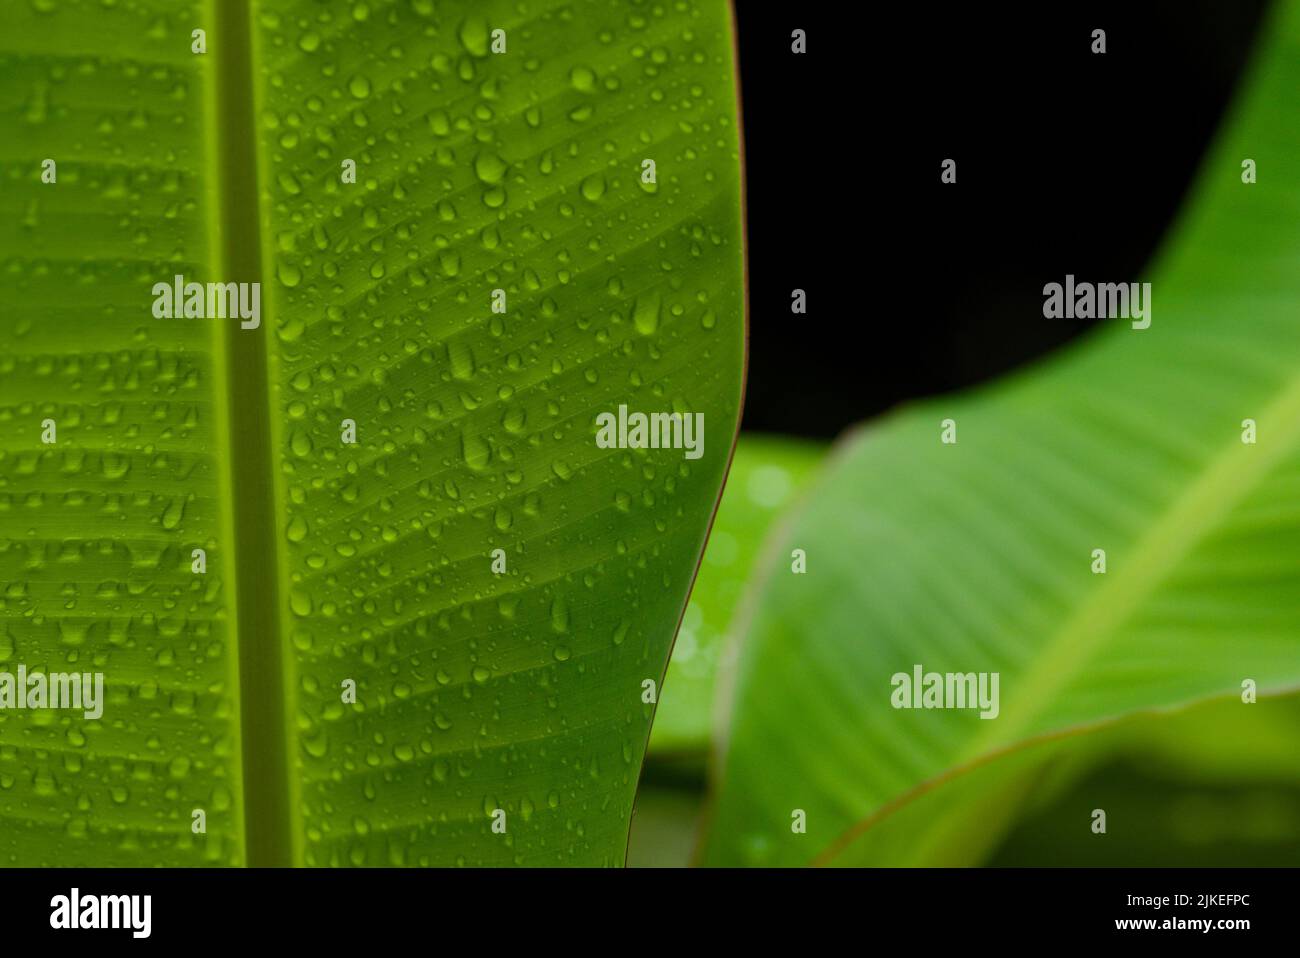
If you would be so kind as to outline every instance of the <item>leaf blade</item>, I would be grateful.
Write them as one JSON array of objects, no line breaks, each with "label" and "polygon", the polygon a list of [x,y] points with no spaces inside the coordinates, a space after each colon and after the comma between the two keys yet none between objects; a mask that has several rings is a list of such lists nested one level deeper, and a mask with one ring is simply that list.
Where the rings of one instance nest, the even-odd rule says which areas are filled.
[{"label": "leaf blade", "polygon": [[[84,311],[73,331],[105,353],[128,343],[115,318],[145,314],[150,282],[183,271],[189,280],[265,282],[263,324],[256,332],[199,321],[139,324],[137,336],[166,346],[159,361],[144,347],[120,361],[122,378],[151,371],[145,390],[166,390],[179,368],[193,424],[167,454],[200,463],[188,500],[157,545],[178,567],[141,585],[163,609],[196,589],[176,550],[193,538],[209,545],[210,566],[198,612],[165,619],[203,666],[166,664],[153,691],[133,667],[116,715],[128,756],[105,755],[80,814],[72,774],[45,774],[52,762],[28,741],[0,761],[25,776],[6,811],[63,793],[61,816],[9,830],[8,860],[98,864],[527,864],[620,863],[651,711],[639,702],[642,677],[660,678],[727,464],[739,411],[745,335],[738,137],[729,11],[723,3],[691,4],[644,19],[620,4],[450,4],[407,4],[138,4],[130,14],[69,2],[47,17],[15,7],[14,61],[46,42],[80,64],[28,111],[101,110],[106,195],[36,191],[34,151],[7,175],[56,213],[0,235],[4,262],[81,231],[83,247],[109,264],[93,282],[104,308],[87,309],[53,281],[21,286],[17,305],[35,313]],[[599,450],[592,417],[622,401],[643,412],[702,412],[707,426],[699,461],[678,450]],[[45,573],[40,596],[18,595],[32,551],[6,529],[0,536],[0,582],[16,591],[0,623],[22,626],[19,648],[58,648],[57,573]],[[59,335],[5,310],[0,342],[28,336],[27,370],[0,365],[0,400],[21,408]],[[154,182],[176,174],[177,155],[190,164],[172,189],[180,198],[133,259],[134,217],[104,218],[118,178],[146,209]],[[32,423],[0,422],[0,495],[32,457]],[[163,524],[161,467],[156,492],[122,482],[144,505],[126,516],[143,532]],[[140,692],[194,695],[198,718],[159,718]],[[107,40],[121,41],[118,86],[88,82]],[[131,126],[142,74],[168,109]],[[14,109],[4,116],[28,152],[57,140],[49,123],[42,140]],[[490,19],[506,25],[511,52],[495,58],[483,48]],[[27,717],[0,715],[0,742],[32,738]],[[52,507],[38,524],[50,550],[67,540]],[[113,805],[132,772],[151,783],[124,797],[135,818]],[[156,434],[142,402],[127,410],[146,441]],[[127,655],[91,641],[111,676]],[[208,809],[207,837],[190,832],[190,807]],[[208,55],[188,53],[193,27],[208,29]],[[90,269],[74,243],[61,276]],[[657,159],[658,182],[641,186],[641,159]],[[357,445],[340,443],[341,418],[357,421]],[[358,160],[357,183],[340,183],[341,159]],[[343,679],[357,681],[358,707],[340,700]],[[508,573],[491,573],[493,547],[507,551]],[[492,289],[508,292],[507,313],[490,312]],[[84,153],[87,142],[66,125],[61,142]],[[94,452],[69,428],[67,453]],[[495,807],[509,814],[506,834],[491,830]],[[165,742],[149,746],[151,722]]]},{"label": "leaf blade", "polygon": [[[150,318],[150,286],[179,272],[206,276],[214,265],[213,237],[198,212],[208,205],[211,172],[205,154],[206,66],[188,52],[189,24],[202,21],[199,5],[153,3],[110,14],[97,5],[63,6],[48,14],[21,4],[4,5],[0,61],[6,99],[0,141],[6,144],[0,258],[11,281],[0,286],[0,577],[6,596],[0,604],[0,671],[105,673],[104,720],[85,720],[82,712],[0,712],[0,855],[7,864],[217,864],[243,861],[236,646],[223,599],[231,574],[224,468],[212,450],[221,444],[222,347],[218,330],[202,324],[157,324]],[[206,812],[210,838],[198,839],[189,828],[195,807]],[[206,548],[209,570],[202,578],[191,573],[191,549]],[[43,418],[56,420],[55,443],[39,442]],[[53,184],[40,182],[44,159],[55,160]]]},{"label": "leaf blade", "polygon": [[[266,256],[272,307],[282,312],[271,369],[286,399],[278,437],[281,514],[306,528],[299,541],[283,543],[290,589],[281,613],[298,722],[295,776],[303,794],[305,863],[620,863],[649,719],[639,687],[661,673],[722,477],[738,410],[742,320],[739,206],[729,27],[722,4],[629,28],[620,4],[588,4],[579,31],[560,4],[536,4],[526,16],[508,4],[476,4],[425,17],[370,17],[333,51],[328,33],[305,56],[292,11],[259,23],[265,65],[259,110],[289,120],[319,68],[312,57],[331,57],[341,93],[314,118],[331,148],[308,152],[273,129],[261,138],[266,236],[293,235]],[[592,420],[624,402],[631,410],[705,413],[705,457],[698,464],[667,450],[642,456],[596,447]],[[299,451],[336,449],[340,417],[358,423],[356,470]],[[337,715],[331,700],[345,677],[378,709]],[[408,812],[385,824],[367,821],[374,793]],[[340,156],[357,159],[359,197],[338,186]],[[642,158],[656,159],[659,179],[652,190],[640,182]],[[506,54],[489,53],[490,32],[505,30]],[[492,573],[491,549],[505,550],[508,572]],[[507,835],[491,832],[494,810],[506,812]],[[330,615],[336,580],[353,586]],[[682,104],[674,116],[650,107],[668,97]],[[491,312],[493,289],[505,291],[506,312]],[[382,381],[351,376],[348,369],[382,370]],[[432,792],[439,818],[418,810]],[[395,136],[408,152],[380,150]],[[715,95],[700,88],[705,75],[719,84]],[[335,383],[318,381],[333,364]]]}]

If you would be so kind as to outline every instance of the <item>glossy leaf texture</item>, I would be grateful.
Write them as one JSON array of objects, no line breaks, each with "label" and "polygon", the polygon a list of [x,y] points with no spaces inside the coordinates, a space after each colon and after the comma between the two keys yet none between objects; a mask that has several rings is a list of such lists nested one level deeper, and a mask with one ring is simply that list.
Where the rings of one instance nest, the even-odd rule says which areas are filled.
[{"label": "glossy leaf texture", "polygon": [[[944,809],[941,796],[986,762],[1056,736],[1079,734],[1124,716],[1224,697],[1244,708],[1275,709],[1279,694],[1300,685],[1300,615],[1295,602],[1300,546],[1300,132],[1294,121],[1295,92],[1300,86],[1300,3],[1286,2],[1273,9],[1232,114],[1206,159],[1193,195],[1148,276],[1076,278],[1087,282],[1151,281],[1151,327],[1116,319],[1060,356],[977,393],[920,402],[852,435],[832,458],[755,592],[716,768],[718,788],[702,859],[707,864],[897,864],[923,859],[950,812],[971,815],[972,801]],[[1000,674],[998,717],[982,720],[978,709],[894,708],[895,677],[920,665],[927,672]],[[888,845],[875,837],[922,799],[933,809]],[[807,551],[807,574],[792,574],[786,555],[793,546]],[[980,838],[979,810],[951,835]],[[1254,706],[1239,700],[1247,679],[1259,688]],[[1258,183],[1242,181],[1247,157],[1259,165]],[[944,420],[954,421],[956,443],[943,443]],[[806,814],[806,833],[792,828],[797,810]],[[1106,572],[1094,572],[1098,549],[1106,551]],[[994,793],[989,815],[1008,804]]]},{"label": "glossy leaf texture", "polygon": [[[214,2],[62,0],[4,5],[0,20],[0,670],[103,672],[107,691],[102,718],[49,710],[0,710],[0,864],[621,865],[632,801],[653,715],[642,682],[660,683],[731,454],[744,373],[744,290],[739,145],[730,9],[720,1],[648,6],[621,2]],[[217,318],[156,318],[151,288],[180,274],[187,282],[261,282],[261,325]],[[703,414],[702,452],[598,446],[597,415],[629,412]],[[56,161],[57,180],[42,182],[44,159]]]}]

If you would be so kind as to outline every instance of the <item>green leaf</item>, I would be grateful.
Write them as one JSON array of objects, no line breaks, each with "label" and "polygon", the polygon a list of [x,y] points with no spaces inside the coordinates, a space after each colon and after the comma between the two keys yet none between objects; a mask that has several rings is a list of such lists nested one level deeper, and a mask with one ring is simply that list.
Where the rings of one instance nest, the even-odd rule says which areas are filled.
[{"label": "green leaf", "polygon": [[[620,864],[650,719],[641,683],[661,679],[734,442],[742,379],[744,320],[738,129],[730,9],[720,0],[659,7],[552,0],[216,2],[62,0],[2,5],[0,23],[0,670],[103,672],[107,699],[98,722],[71,711],[0,710],[0,863],[20,865],[269,864]],[[259,327],[227,319],[155,319],[153,286],[178,274],[193,282],[263,283]],[[700,459],[679,448],[600,448],[596,417],[624,403],[634,412],[702,413],[706,425]],[[206,573],[192,572],[193,549],[206,549]],[[56,443],[42,443],[42,420],[56,421]],[[57,162],[56,182],[41,182],[45,158]],[[206,832],[191,830],[194,809],[206,812]]]},{"label": "green leaf", "polygon": [[[993,865],[1161,866],[1226,867],[1290,865],[1300,856],[1300,751],[1296,746],[1296,730],[1300,725],[1300,695],[1267,699],[1252,707],[1243,707],[1237,697],[1206,703],[1173,715],[1144,716],[1123,722],[1099,734],[1088,736],[1083,760],[1057,788],[1035,790],[1032,803],[989,861]],[[1100,807],[1107,813],[1107,836],[1100,841],[1089,826],[1091,809]]]},{"label": "green leaf", "polygon": [[[1300,750],[1296,750],[1296,721],[1300,695],[1271,696],[1248,708],[1236,694],[1169,712],[1137,713],[1107,725],[1074,730],[1058,738],[1039,739],[988,758],[888,806],[854,842],[856,861],[928,867],[965,867],[982,863],[1044,866],[1079,865],[1238,865],[1274,862],[1300,835],[1300,820],[1287,825],[1285,808],[1294,801],[1293,786],[1300,778]],[[1260,821],[1234,828],[1222,820],[1206,823],[1203,812],[1234,807],[1234,816],[1258,806]],[[1107,814],[1107,840],[1092,832],[1092,811],[1100,806]],[[1265,833],[1278,837],[1274,846],[1263,847],[1258,838]],[[1232,844],[1225,840],[1232,834],[1255,841]]]},{"label": "green leaf", "polygon": [[672,654],[650,740],[650,758],[705,754],[710,741],[718,666],[739,600],[761,558],[764,539],[777,519],[805,489],[826,452],[821,444],[803,440],[745,432],[738,439],[727,482]]},{"label": "green leaf", "polygon": [[[1190,206],[1150,276],[1153,310],[1148,330],[1116,319],[1067,354],[976,394],[917,404],[850,438],[774,554],[806,548],[808,574],[793,575],[782,557],[768,570],[739,664],[705,861],[712,864],[886,863],[906,858],[913,842],[900,843],[902,856],[872,853],[871,830],[902,807],[1001,753],[1141,711],[1168,709],[1216,696],[1238,695],[1247,678],[1267,697],[1300,684],[1300,621],[1293,584],[1300,569],[1300,229],[1300,130],[1294,122],[1294,92],[1300,84],[1300,2],[1278,4],[1236,112],[1205,164]],[[892,677],[920,663],[927,672],[1000,673],[1000,714],[985,721],[973,710],[894,709]],[[1107,550],[1107,573],[1092,574],[1092,550]],[[1242,161],[1258,162],[1258,184],[1242,183]],[[957,444],[940,442],[944,419],[956,420]],[[794,809],[806,811],[807,834],[791,831]],[[1258,424],[1258,443],[1242,442],[1246,418]]]},{"label": "green leaf", "polygon": [[666,787],[643,782],[638,790],[628,845],[627,868],[687,867],[691,864],[704,800],[703,789],[696,788]]}]

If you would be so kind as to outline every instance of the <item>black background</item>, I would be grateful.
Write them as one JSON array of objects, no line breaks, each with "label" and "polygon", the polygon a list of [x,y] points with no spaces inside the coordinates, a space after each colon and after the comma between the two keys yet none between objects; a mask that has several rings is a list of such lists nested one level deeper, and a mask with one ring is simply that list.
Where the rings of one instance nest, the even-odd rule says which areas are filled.
[{"label": "black background", "polygon": [[[1126,870],[1122,869],[758,869],[505,870],[309,869],[243,869],[0,869],[0,892],[4,892],[4,945],[12,952],[29,943],[33,954],[114,954],[143,945],[124,930],[51,930],[51,899],[77,887],[82,895],[150,894],[153,944],[164,949],[256,948],[286,945],[294,953],[377,955],[424,950],[437,938],[457,943],[474,934],[493,952],[558,952],[576,937],[596,951],[657,953],[653,942],[687,927],[694,942],[737,949],[808,950],[810,942],[839,941],[859,952],[884,939],[910,952],[928,955],[950,944],[959,952],[986,952],[1000,945],[1108,944],[1128,938],[1130,952],[1142,947],[1184,953],[1196,941],[1225,953],[1294,943],[1294,871],[1285,869]],[[1212,909],[1131,907],[1128,895],[1247,894],[1249,903]],[[1249,930],[1116,930],[1115,919],[1249,919]]]},{"label": "black background", "polygon": [[[759,0],[737,0],[746,167],[750,301],[750,351],[744,429],[829,437],[908,398],[951,390],[995,377],[1084,333],[1090,322],[1042,318],[1042,285],[1070,273],[1095,281],[1137,281],[1168,227],[1236,87],[1267,4],[1261,0],[1165,0],[1161,2],[1000,4],[777,4]],[[792,55],[789,33],[797,26],[808,33],[808,53]],[[789,295],[795,287],[807,291],[808,313],[791,315]],[[940,184],[940,163],[949,156],[957,161],[957,184]],[[1091,54],[1093,28],[1106,30],[1107,53]]]}]

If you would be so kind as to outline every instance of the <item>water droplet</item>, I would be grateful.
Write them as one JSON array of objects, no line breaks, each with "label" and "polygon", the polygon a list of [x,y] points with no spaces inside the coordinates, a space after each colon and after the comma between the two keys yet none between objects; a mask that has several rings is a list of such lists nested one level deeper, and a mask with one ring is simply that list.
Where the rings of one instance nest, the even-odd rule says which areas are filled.
[{"label": "water droplet", "polygon": [[294,264],[286,260],[281,259],[277,263],[277,277],[282,284],[288,288],[294,288],[301,282],[302,276],[301,270]]},{"label": "water droplet", "polygon": [[354,98],[359,99],[365,99],[369,97],[371,92],[371,85],[369,79],[363,75],[357,75],[353,76],[349,81],[348,86],[349,91]]},{"label": "water droplet", "polygon": [[452,340],[448,345],[448,353],[452,374],[455,379],[462,381],[467,381],[473,378],[476,372],[475,356],[470,346],[462,340]]},{"label": "water droplet", "polygon": [[300,458],[304,458],[310,455],[313,449],[313,443],[307,431],[300,427],[295,428],[291,436],[290,443],[291,449],[294,455]]},{"label": "water droplet", "polygon": [[606,181],[602,173],[594,173],[585,178],[582,182],[580,187],[583,197],[589,201],[594,202],[598,201],[604,194],[606,189]]},{"label": "water droplet", "polygon": [[480,16],[471,16],[461,24],[458,36],[466,51],[475,57],[485,57],[488,53],[489,30],[486,19]]},{"label": "water droplet", "polygon": [[311,599],[306,592],[299,588],[293,588],[290,592],[290,606],[293,613],[298,616],[303,617],[309,616],[312,612],[313,604]]},{"label": "water droplet", "polygon": [[490,185],[500,183],[507,169],[507,165],[505,161],[494,153],[485,151],[476,155],[473,162],[475,173],[481,182]]},{"label": "water droplet", "polygon": [[586,93],[594,92],[596,88],[596,73],[588,67],[580,65],[572,68],[570,72],[570,82],[574,89]]},{"label": "water droplet", "polygon": [[182,519],[185,507],[185,500],[179,498],[175,498],[169,502],[162,515],[161,520],[163,528],[168,530],[172,530],[178,527]]},{"label": "water droplet", "polygon": [[551,624],[554,631],[558,633],[566,633],[569,628],[569,609],[566,599],[561,595],[557,595],[552,602],[550,612]]},{"label": "water droplet", "polygon": [[477,435],[463,434],[462,439],[462,455],[467,466],[472,470],[480,471],[486,468],[491,458],[491,449],[487,442]]},{"label": "water droplet", "polygon": [[633,316],[634,325],[638,333],[649,336],[657,332],[660,316],[660,297],[656,294],[648,294],[637,299],[634,307]]}]

